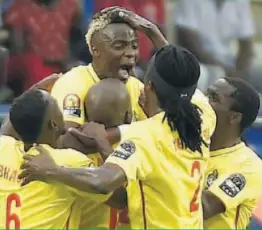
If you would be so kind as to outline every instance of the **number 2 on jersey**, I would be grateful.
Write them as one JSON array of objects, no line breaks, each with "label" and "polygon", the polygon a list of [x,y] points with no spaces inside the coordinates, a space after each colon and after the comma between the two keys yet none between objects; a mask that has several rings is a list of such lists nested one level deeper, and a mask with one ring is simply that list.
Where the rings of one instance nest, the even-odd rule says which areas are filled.
[{"label": "number 2 on jersey", "polygon": [[[198,195],[199,197],[200,188],[200,184],[202,177],[202,175],[199,180],[198,186],[197,187],[194,193],[193,197],[190,202],[190,212],[194,212],[199,210],[199,203],[197,203]],[[192,165],[191,172],[191,177],[194,177],[197,172],[199,176],[201,172],[200,167],[200,162],[198,161],[194,161]]]},{"label": "number 2 on jersey", "polygon": [[20,198],[17,194],[13,193],[9,195],[8,196],[6,200],[6,230],[12,229],[10,228],[12,222],[16,228],[11,228],[14,229],[20,229],[20,220],[18,215],[12,212],[12,207],[16,207],[17,208],[21,207],[21,202]]}]

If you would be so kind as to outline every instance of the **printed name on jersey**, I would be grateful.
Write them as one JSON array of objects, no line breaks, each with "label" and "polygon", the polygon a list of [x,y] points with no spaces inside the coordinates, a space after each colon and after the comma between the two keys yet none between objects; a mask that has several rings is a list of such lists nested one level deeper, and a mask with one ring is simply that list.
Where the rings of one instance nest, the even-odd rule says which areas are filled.
[{"label": "printed name on jersey", "polygon": [[218,171],[216,168],[212,173],[208,175],[206,183],[207,187],[208,189],[218,177]]},{"label": "printed name on jersey", "polygon": [[245,186],[246,184],[246,180],[244,176],[240,174],[233,174],[225,180],[219,187],[222,191],[224,191],[227,195],[231,197],[235,197]]},{"label": "printed name on jersey", "polygon": [[124,141],[124,142],[120,144],[120,146],[112,153],[112,157],[113,156],[120,158],[124,160],[127,160],[134,152],[135,154],[136,148],[135,144],[131,141]]},{"label": "printed name on jersey", "polygon": [[81,117],[80,100],[80,98],[75,94],[70,94],[66,96],[63,102],[63,114],[65,115],[69,115],[79,117]]}]

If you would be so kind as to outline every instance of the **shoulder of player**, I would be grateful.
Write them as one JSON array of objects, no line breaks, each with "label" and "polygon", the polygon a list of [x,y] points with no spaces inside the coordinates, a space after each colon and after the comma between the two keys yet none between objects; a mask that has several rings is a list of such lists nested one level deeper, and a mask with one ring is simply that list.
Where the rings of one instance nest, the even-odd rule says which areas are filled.
[{"label": "shoulder of player", "polygon": [[203,113],[209,113],[207,114],[214,116],[215,118],[215,113],[211,106],[207,97],[198,89],[195,92],[195,93],[192,98],[192,103],[196,105],[201,109]]},{"label": "shoulder of player", "polygon": [[72,167],[90,166],[92,164],[92,160],[85,155],[75,150],[71,149],[52,149],[52,156],[56,163],[60,165]]},{"label": "shoulder of player", "polygon": [[208,98],[207,98],[198,88],[192,98],[192,103],[196,105],[200,108],[203,118],[203,126],[204,132],[208,132],[206,134],[210,137],[213,133],[215,129],[216,125],[217,118],[215,112],[209,102]]},{"label": "shoulder of player", "polygon": [[[72,83],[75,84],[79,82],[80,85],[84,84],[81,81],[85,79],[88,72],[86,70],[87,66],[82,66],[82,65],[73,68],[64,74],[63,75],[56,83],[55,86],[58,85],[69,83],[72,84]],[[79,81],[80,79],[80,83]]]},{"label": "shoulder of player", "polygon": [[245,161],[243,163],[242,169],[245,173],[250,174],[257,174],[261,176],[262,174],[262,161],[258,156],[252,149],[247,146],[245,146],[242,151],[243,151],[242,153],[244,156]]},{"label": "shoulder of player", "polygon": [[126,127],[125,128],[124,132],[121,132],[121,140],[133,140],[138,143],[142,143],[149,140],[151,136],[149,130],[148,130],[150,126],[150,121],[149,119],[145,119],[147,120],[137,121],[132,123]]}]

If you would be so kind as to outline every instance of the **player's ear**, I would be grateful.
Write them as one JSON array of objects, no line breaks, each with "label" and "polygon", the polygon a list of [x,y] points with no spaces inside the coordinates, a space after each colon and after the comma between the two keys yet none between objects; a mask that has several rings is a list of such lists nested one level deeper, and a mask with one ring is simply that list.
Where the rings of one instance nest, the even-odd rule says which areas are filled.
[{"label": "player's ear", "polygon": [[54,120],[50,120],[50,121],[49,125],[51,129],[58,130],[58,128],[57,124]]},{"label": "player's ear", "polygon": [[232,113],[231,118],[230,120],[231,124],[240,124],[242,119],[242,113],[237,112],[233,112],[235,113]]},{"label": "player's ear", "polygon": [[90,47],[92,54],[92,56],[96,56],[96,57],[100,56],[100,52],[99,51],[95,45],[91,45],[91,49]]}]

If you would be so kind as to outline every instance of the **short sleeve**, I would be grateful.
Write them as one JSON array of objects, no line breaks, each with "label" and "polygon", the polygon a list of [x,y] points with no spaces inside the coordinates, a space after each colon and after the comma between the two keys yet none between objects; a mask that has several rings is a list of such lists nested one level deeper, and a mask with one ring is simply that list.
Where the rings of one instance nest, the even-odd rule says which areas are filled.
[{"label": "short sleeve", "polygon": [[233,174],[229,174],[219,175],[219,178],[215,181],[213,183],[209,188],[208,190],[218,197],[224,204],[227,210],[234,208],[235,208],[246,200],[251,199],[254,197],[257,190],[261,190],[261,183],[257,183],[256,178],[257,176],[251,173],[250,174],[246,173],[245,174],[237,173],[231,173]]},{"label": "short sleeve", "polygon": [[25,18],[23,12],[24,8],[24,4],[23,1],[15,1],[10,7],[7,11],[4,17],[4,24],[7,25],[17,28],[21,28],[23,27],[25,22]]},{"label": "short sleeve", "polygon": [[140,180],[145,180],[145,179],[152,171],[152,164],[150,160],[150,158],[145,147],[147,143],[142,144],[142,140],[138,138],[134,138],[130,137],[131,138],[124,138],[120,143],[113,153],[107,158],[106,163],[110,163],[118,165],[124,171],[128,181],[129,182]]},{"label": "short sleeve", "polygon": [[252,37],[255,33],[254,23],[253,20],[252,13],[249,0],[239,0],[238,5],[238,24],[237,35],[239,39],[243,39]]},{"label": "short sleeve", "polygon": [[175,15],[175,22],[177,26],[189,29],[196,30],[198,29],[198,20],[199,16],[197,10],[198,10],[197,6],[198,2],[194,0],[179,0],[176,6]]},{"label": "short sleeve", "polygon": [[83,125],[85,121],[85,107],[84,107],[86,92],[84,94],[84,89],[83,91],[81,84],[79,87],[79,83],[70,82],[78,72],[72,70],[67,73],[60,79],[57,81],[52,90],[51,95],[56,99],[59,106],[63,114],[64,120],[67,122],[73,122],[80,125]]}]

